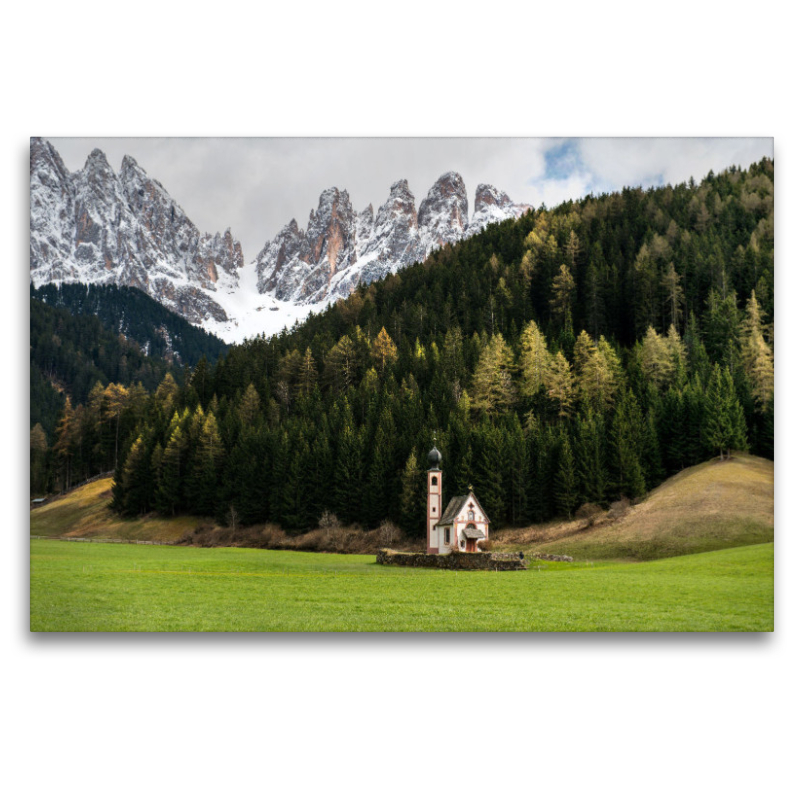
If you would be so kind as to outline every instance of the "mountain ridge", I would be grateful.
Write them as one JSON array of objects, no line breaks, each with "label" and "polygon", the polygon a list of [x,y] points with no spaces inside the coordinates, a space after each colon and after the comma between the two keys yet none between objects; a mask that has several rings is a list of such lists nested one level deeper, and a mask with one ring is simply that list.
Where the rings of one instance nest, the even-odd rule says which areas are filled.
[{"label": "mountain ridge", "polygon": [[262,332],[269,335],[333,301],[346,297],[360,284],[367,284],[425,258],[438,247],[472,236],[491,223],[520,216],[531,207],[511,202],[507,194],[486,183],[477,186],[472,220],[463,178],[457,172],[445,172],[432,186],[418,206],[406,178],[393,182],[387,199],[375,212],[372,204],[357,213],[346,189],[331,187],[322,192],[304,230],[292,218],[249,263],[229,227],[222,233],[202,233],[159,181],[149,176],[133,157],[125,155],[117,174],[101,149],[92,150],[81,169],[70,173],[56,149],[45,139],[33,137],[30,152],[30,279],[35,288],[48,283],[113,284],[138,288],[185,319],[231,341]]}]

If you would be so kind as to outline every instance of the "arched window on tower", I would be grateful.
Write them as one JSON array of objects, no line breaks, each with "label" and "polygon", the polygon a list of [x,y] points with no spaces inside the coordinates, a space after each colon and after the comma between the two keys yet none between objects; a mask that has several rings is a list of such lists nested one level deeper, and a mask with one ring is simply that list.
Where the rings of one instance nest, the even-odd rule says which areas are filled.
[{"label": "arched window on tower", "polygon": [[438,484],[438,478],[435,476],[433,476],[431,482],[432,486],[437,486]]}]

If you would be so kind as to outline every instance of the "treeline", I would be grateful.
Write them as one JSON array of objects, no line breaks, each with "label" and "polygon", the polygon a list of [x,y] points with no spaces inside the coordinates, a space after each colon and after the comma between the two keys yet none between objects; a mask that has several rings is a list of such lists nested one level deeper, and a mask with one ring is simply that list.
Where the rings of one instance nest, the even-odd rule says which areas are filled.
[{"label": "treeline", "polygon": [[[233,348],[213,367],[202,361],[183,387],[168,382],[142,400],[117,462],[114,503],[123,514],[195,512],[246,524],[270,520],[296,532],[312,527],[327,508],[346,522],[372,526],[391,518],[413,535],[424,535],[424,456],[435,437],[443,454],[447,497],[473,486],[495,527],[572,514],[582,503],[639,497],[674,471],[735,448],[772,457],[772,386],[772,163],[766,160],[746,171],[733,169],[695,184],[646,191],[632,190],[530,213],[518,221],[507,221],[357,293],[278,338],[254,340]],[[67,446],[58,455],[62,468],[71,452]]]}]

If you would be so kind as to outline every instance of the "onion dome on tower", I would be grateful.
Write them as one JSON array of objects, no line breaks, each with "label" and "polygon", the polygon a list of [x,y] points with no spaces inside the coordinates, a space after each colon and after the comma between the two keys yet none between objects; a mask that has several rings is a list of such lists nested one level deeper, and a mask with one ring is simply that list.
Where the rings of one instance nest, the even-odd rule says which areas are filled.
[{"label": "onion dome on tower", "polygon": [[429,469],[437,470],[441,470],[442,455],[435,445],[428,455]]}]

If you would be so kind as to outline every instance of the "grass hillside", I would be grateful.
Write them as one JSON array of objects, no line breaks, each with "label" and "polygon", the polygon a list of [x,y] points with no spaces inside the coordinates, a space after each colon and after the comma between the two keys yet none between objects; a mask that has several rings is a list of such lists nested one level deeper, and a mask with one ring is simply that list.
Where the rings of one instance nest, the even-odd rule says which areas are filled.
[{"label": "grass hillside", "polygon": [[203,521],[199,518],[188,516],[165,519],[152,516],[129,520],[120,518],[109,509],[112,478],[103,478],[89,483],[40,508],[32,510],[30,514],[30,536],[53,538],[121,539],[127,541],[150,541],[171,543],[190,533]]},{"label": "grass hillside", "polygon": [[682,471],[651,492],[645,501],[628,509],[619,519],[612,520],[605,514],[591,526],[579,520],[501,531],[496,538],[497,543],[550,554],[565,554],[582,559],[619,559],[648,560],[774,541],[774,462],[759,457],[739,454],[727,461],[713,460]]},{"label": "grass hillside", "polygon": [[30,536],[46,538],[108,540],[131,542],[153,542],[167,544],[188,544],[203,547],[234,546],[267,549],[373,554],[382,546],[392,546],[407,549],[418,549],[422,543],[404,538],[400,530],[391,525],[365,532],[356,526],[344,526],[328,529],[316,529],[301,535],[290,535],[272,523],[233,529],[219,525],[214,519],[188,515],[166,518],[151,514],[138,518],[122,518],[110,510],[112,478],[102,478],[80,487],[30,513]]}]

